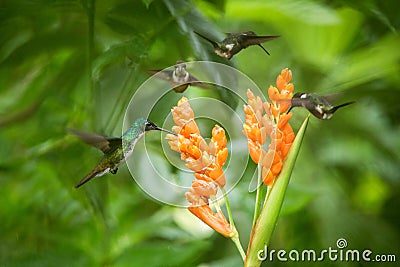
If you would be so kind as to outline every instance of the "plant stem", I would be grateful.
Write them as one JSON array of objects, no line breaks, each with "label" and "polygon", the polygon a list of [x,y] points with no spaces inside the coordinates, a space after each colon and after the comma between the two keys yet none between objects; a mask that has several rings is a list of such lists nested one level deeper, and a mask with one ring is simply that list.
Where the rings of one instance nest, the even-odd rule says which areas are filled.
[{"label": "plant stem", "polygon": [[233,219],[231,210],[229,200],[227,196],[227,194],[224,188],[221,187],[221,190],[224,197],[225,202],[228,215],[230,225],[233,227],[235,227],[234,221]]},{"label": "plant stem", "polygon": [[246,254],[240,242],[239,234],[235,226],[230,206],[229,200],[227,196],[227,194],[224,188],[221,188],[221,190],[223,194],[225,202],[229,220],[229,222],[232,228],[237,234],[233,237],[230,239],[233,241],[237,248],[241,256],[243,261],[245,260]]},{"label": "plant stem", "polygon": [[231,238],[231,239],[236,246],[241,256],[243,261],[245,261],[246,255],[246,253],[245,253],[243,248],[240,242],[239,235],[237,235]]}]

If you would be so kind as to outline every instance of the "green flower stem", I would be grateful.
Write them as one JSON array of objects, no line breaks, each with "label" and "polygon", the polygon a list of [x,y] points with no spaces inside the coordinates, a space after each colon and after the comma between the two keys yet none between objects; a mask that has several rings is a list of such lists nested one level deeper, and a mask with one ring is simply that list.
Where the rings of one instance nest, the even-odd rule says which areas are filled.
[{"label": "green flower stem", "polygon": [[234,220],[233,219],[231,210],[229,200],[227,196],[227,194],[224,188],[221,187],[221,191],[224,197],[225,202],[228,215],[230,225],[234,228],[235,228]]},{"label": "green flower stem", "polygon": [[261,164],[258,164],[257,167],[257,182],[258,186],[256,192],[256,196],[253,221],[252,228],[255,225],[259,215],[261,211],[262,199],[263,196],[265,192],[265,188],[262,183],[262,168]]},{"label": "green flower stem", "polygon": [[230,239],[233,241],[237,248],[244,262],[246,255],[242,246],[240,242],[239,235],[239,234],[235,226],[230,206],[229,200],[227,196],[227,194],[224,188],[221,188],[221,190],[223,194],[225,202],[229,220],[229,222],[232,228],[237,234]]},{"label": "green flower stem", "polygon": [[240,242],[239,236],[238,234],[231,238],[232,242],[233,241],[237,248],[241,256],[243,261],[245,261],[246,255],[246,253],[245,253],[243,248]]},{"label": "green flower stem", "polygon": [[259,251],[264,250],[265,246],[268,246],[277,221],[284,198],[287,186],[289,182],[290,178],[305,132],[309,119],[309,115],[304,121],[301,126],[294,141],[285,161],[282,171],[268,194],[268,200],[264,205],[256,224],[252,231],[244,266],[251,267],[255,267],[260,266],[261,262],[258,258]]}]

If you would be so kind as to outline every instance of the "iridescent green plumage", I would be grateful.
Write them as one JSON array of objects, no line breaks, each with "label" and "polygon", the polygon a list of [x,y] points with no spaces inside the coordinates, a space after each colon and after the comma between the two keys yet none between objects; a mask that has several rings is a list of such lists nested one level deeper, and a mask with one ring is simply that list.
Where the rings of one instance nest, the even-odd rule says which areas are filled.
[{"label": "iridescent green plumage", "polygon": [[127,159],[131,154],[137,141],[147,132],[153,130],[158,130],[174,134],[171,132],[157,126],[149,120],[144,118],[138,118],[133,124],[120,138],[111,138],[98,134],[75,130],[71,130],[71,132],[88,144],[98,148],[105,154],[103,156],[93,170],[80,181],[74,188],[78,188],[93,178],[101,176],[110,173],[114,174],[117,172],[119,165]]}]

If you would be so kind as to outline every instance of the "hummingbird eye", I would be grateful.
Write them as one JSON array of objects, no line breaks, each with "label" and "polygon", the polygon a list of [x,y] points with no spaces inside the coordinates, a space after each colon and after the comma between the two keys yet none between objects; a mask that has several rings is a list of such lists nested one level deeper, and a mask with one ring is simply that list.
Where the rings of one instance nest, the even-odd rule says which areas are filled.
[{"label": "hummingbird eye", "polygon": [[145,125],[145,129],[146,131],[153,130],[158,128],[154,123],[149,120],[147,120]]},{"label": "hummingbird eye", "polygon": [[305,97],[306,99],[308,95],[305,93],[304,93],[300,95],[300,98],[304,99]]}]

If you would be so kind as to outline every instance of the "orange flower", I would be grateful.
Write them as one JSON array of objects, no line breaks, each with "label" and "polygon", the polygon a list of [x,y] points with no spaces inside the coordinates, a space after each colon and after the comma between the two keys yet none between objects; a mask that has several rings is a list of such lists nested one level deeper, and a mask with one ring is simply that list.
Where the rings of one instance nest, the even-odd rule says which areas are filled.
[{"label": "orange flower", "polygon": [[212,129],[212,137],[209,144],[204,140],[194,119],[194,113],[187,99],[183,96],[176,106],[172,108],[172,113],[174,121],[177,125],[172,127],[172,130],[178,134],[177,136],[170,134],[167,135],[171,149],[181,153],[181,158],[189,169],[193,170],[196,180],[192,181],[192,186],[185,195],[187,199],[191,204],[189,211],[215,230],[223,235],[227,237],[234,237],[237,233],[232,228],[225,218],[220,209],[215,212],[209,207],[209,199],[217,194],[218,187],[222,187],[226,184],[226,179],[222,168],[226,161],[228,156],[228,151],[226,147],[227,142],[224,129],[217,125]]},{"label": "orange flower", "polygon": [[208,203],[209,197],[216,195],[218,188],[211,182],[208,183],[202,180],[195,180],[192,182],[192,186],[189,190],[185,195],[188,200],[191,204],[188,208],[189,211],[201,220],[219,233],[226,237],[231,238],[237,234],[232,228],[230,224],[229,224],[221,210],[216,211],[218,212],[213,212]]},{"label": "orange flower", "polygon": [[[246,121],[243,127],[243,131],[248,140],[248,147],[250,156],[254,162],[261,165],[262,169],[262,178],[265,185],[271,186],[280,173],[283,166],[283,162],[293,142],[295,135],[291,127],[288,122],[293,113],[285,113],[290,107],[290,100],[293,96],[294,86],[290,82],[292,78],[292,72],[286,68],[282,70],[276,81],[277,88],[271,85],[268,90],[268,94],[271,101],[262,103],[261,98],[255,95],[249,90],[247,91],[248,103],[243,107],[246,115]],[[263,148],[268,135],[271,141],[266,152]]]}]

